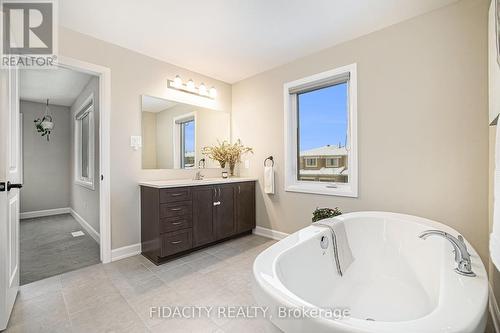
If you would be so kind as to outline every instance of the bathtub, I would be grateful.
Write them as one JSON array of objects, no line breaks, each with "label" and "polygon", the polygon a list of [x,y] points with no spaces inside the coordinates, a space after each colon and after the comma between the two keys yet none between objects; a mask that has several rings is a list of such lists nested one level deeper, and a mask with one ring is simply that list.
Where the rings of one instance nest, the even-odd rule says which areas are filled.
[{"label": "bathtub", "polygon": [[[269,309],[268,317],[277,327],[286,332],[333,332],[337,333],[370,332],[397,333],[460,333],[464,332],[484,333],[487,316],[488,282],[485,269],[476,251],[466,242],[476,277],[461,276],[454,271],[455,263],[451,244],[443,238],[433,237],[424,240],[417,237],[421,232],[430,229],[438,229],[457,236],[455,230],[440,223],[419,217],[385,212],[358,212],[341,215],[335,218],[344,222],[347,235],[355,260],[341,277],[337,272],[334,260],[330,231],[325,227],[309,226],[281,240],[262,252],[256,259],[253,266],[253,291],[258,304]],[[320,244],[321,236],[329,237],[330,245],[324,251]]]}]

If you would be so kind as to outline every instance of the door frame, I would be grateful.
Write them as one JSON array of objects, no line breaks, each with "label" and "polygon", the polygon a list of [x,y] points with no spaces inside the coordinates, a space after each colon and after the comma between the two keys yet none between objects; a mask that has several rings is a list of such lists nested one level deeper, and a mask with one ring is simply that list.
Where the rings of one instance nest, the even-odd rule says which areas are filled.
[{"label": "door frame", "polygon": [[99,203],[100,201],[99,214],[100,259],[103,264],[111,262],[111,214],[110,205],[111,199],[110,176],[110,125],[111,103],[111,70],[106,67],[63,56],[58,56],[58,67],[64,68],[93,75],[99,77],[99,179],[100,183],[99,190]]}]

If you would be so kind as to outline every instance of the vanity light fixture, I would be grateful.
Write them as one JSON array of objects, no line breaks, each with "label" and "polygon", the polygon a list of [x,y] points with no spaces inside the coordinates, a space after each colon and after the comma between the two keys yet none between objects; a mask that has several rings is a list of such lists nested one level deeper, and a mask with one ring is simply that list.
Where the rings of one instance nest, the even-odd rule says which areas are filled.
[{"label": "vanity light fixture", "polygon": [[177,75],[173,81],[173,86],[177,88],[181,88],[182,86],[182,81],[179,75]]},{"label": "vanity light fixture", "polygon": [[215,87],[211,87],[209,91],[209,96],[214,99],[215,99],[217,95],[217,91]]},{"label": "vanity light fixture", "polygon": [[199,94],[203,96],[207,96],[208,92],[207,91],[206,85],[205,87],[204,83],[201,83],[198,89]]},{"label": "vanity light fixture", "polygon": [[186,86],[187,90],[189,90],[191,92],[195,92],[196,90],[196,88],[193,80],[191,79],[187,82]]},{"label": "vanity light fixture", "polygon": [[209,90],[203,82],[197,87],[191,78],[185,85],[182,81],[181,77],[178,75],[172,80],[167,80],[168,88],[174,89],[193,94],[212,99],[215,99],[217,95],[217,89],[212,86]]}]

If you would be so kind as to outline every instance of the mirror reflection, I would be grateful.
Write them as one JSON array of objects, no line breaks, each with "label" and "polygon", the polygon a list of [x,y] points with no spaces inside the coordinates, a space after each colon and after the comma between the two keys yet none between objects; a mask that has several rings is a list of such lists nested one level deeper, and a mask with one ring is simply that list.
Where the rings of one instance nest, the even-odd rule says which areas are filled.
[{"label": "mirror reflection", "polygon": [[217,144],[218,141],[229,140],[230,132],[230,116],[228,112],[213,110],[151,96],[142,95],[142,169],[180,169],[204,167],[211,168],[220,168],[219,164],[203,156],[202,151],[203,147]]}]

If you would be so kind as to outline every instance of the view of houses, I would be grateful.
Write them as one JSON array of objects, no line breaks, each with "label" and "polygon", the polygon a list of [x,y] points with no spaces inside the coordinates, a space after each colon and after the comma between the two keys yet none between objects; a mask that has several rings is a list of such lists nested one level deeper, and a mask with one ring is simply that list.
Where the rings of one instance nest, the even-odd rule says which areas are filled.
[{"label": "view of houses", "polygon": [[299,180],[312,181],[331,182],[348,183],[348,166],[347,155],[348,155],[346,147],[330,145],[320,147],[302,151],[300,152],[299,161]]}]

